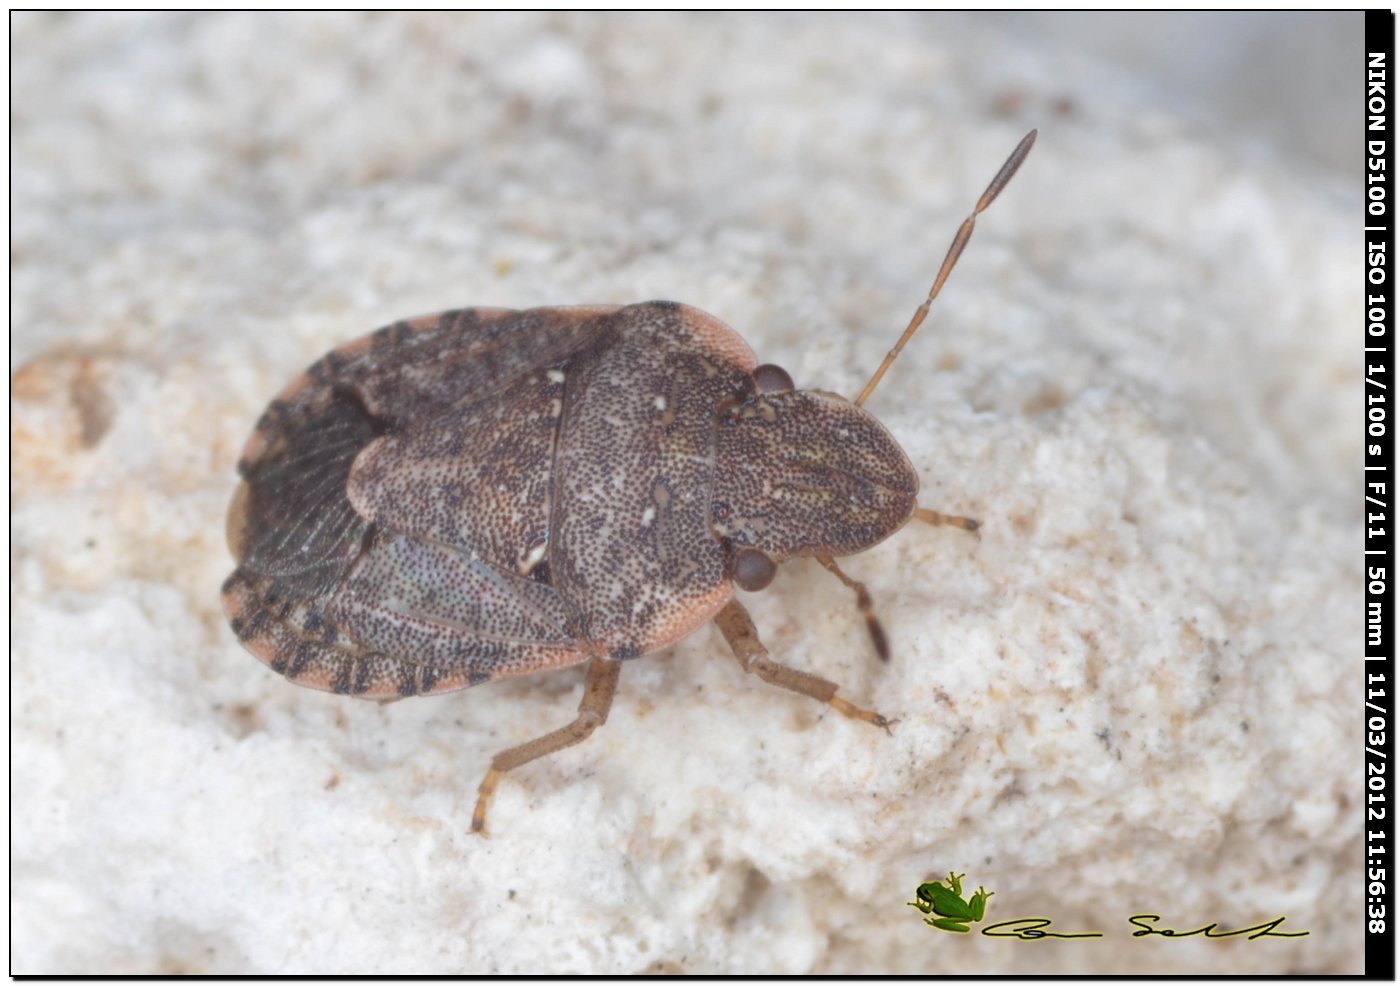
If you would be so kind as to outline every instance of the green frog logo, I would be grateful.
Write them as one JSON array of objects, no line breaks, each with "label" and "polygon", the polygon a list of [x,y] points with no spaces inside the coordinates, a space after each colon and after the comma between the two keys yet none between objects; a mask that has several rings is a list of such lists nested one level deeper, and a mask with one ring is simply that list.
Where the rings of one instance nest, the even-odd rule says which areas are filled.
[{"label": "green frog logo", "polygon": [[916,900],[907,902],[928,916],[924,919],[926,924],[945,931],[962,934],[968,933],[970,923],[981,921],[985,913],[986,901],[992,894],[979,885],[977,892],[968,901],[962,898],[961,878],[966,875],[949,872],[947,886],[941,881],[921,884],[916,891]]}]

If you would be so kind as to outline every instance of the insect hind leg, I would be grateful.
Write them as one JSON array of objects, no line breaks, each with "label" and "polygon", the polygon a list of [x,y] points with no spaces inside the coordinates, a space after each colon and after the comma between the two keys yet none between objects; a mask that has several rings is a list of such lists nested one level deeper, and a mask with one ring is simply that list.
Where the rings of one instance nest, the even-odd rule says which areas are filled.
[{"label": "insect hind leg", "polygon": [[471,832],[485,834],[487,812],[502,775],[515,768],[581,742],[606,721],[616,689],[621,662],[595,656],[590,662],[577,717],[569,724],[545,735],[496,754],[478,789],[478,799],[473,813]]}]

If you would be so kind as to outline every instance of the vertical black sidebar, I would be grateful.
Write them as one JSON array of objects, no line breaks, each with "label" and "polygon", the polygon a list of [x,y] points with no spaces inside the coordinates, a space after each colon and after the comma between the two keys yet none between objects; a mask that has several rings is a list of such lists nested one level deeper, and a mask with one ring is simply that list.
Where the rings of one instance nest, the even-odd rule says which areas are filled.
[{"label": "vertical black sidebar", "polygon": [[1365,295],[1364,368],[1365,421],[1364,490],[1365,655],[1364,666],[1366,869],[1366,978],[1395,979],[1395,910],[1392,891],[1397,875],[1393,847],[1396,804],[1391,781],[1395,777],[1392,717],[1396,699],[1393,653],[1394,595],[1391,588],[1394,565],[1390,505],[1397,492],[1393,475],[1394,427],[1394,329],[1392,315],[1394,180],[1394,149],[1388,78],[1394,55],[1394,13],[1368,9],[1365,16],[1365,219]]}]

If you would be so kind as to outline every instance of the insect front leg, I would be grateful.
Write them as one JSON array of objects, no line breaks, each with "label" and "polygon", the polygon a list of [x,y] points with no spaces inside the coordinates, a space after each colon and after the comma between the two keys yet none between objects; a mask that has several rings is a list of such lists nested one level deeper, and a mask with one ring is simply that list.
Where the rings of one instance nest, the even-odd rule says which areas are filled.
[{"label": "insect front leg", "polygon": [[857,594],[857,605],[866,622],[868,631],[877,654],[881,661],[888,662],[890,654],[887,639],[882,626],[873,611],[873,604],[868,591],[864,584],[850,578],[843,572],[832,558],[824,556],[816,556],[815,560],[834,575]]},{"label": "insect front leg", "polygon": [[863,720],[888,731],[894,721],[874,711],[860,708],[836,695],[839,686],[825,679],[771,660],[746,609],[736,600],[732,600],[713,618],[743,669],[756,674],[766,682],[810,697],[831,706],[847,717]]},{"label": "insect front leg", "polygon": [[606,721],[616,689],[621,662],[595,656],[590,661],[577,717],[569,724],[550,733],[496,754],[479,787],[478,798],[473,814],[471,831],[485,834],[487,812],[496,788],[503,774],[526,763],[581,742]]}]

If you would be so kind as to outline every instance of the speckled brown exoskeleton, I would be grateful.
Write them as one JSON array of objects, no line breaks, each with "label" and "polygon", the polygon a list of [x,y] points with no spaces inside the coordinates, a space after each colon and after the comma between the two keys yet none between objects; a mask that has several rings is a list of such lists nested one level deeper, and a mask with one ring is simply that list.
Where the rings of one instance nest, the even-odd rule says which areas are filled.
[{"label": "speckled brown exoskeleton", "polygon": [[733,589],[762,590],[783,560],[813,556],[854,590],[881,658],[888,649],[864,587],[843,574],[832,559],[870,549],[913,518],[975,530],[978,522],[917,507],[918,475],[897,442],[862,405],[922,321],[970,237],[977,216],[990,205],[1030,151],[1033,130],[1006,161],[956,235],[927,298],[863,391],[853,402],[828,392],[798,390],[782,368],[761,364],[736,332],[704,311],[671,302],[517,310],[470,308],[398,322],[325,355],[270,403],[243,451],[226,532],[237,567],[222,589],[227,618],[241,642],[271,668],[301,685],[378,700],[455,690],[500,678],[588,664],[577,719],[559,730],[496,754],[480,786],[471,828],[482,832],[490,799],[503,773],[587,738],[607,718],[622,662],[666,648],[713,618],[742,667],[766,681],[828,704],[846,716],[887,728],[891,720],[839,697],[837,684],[772,660]]}]

